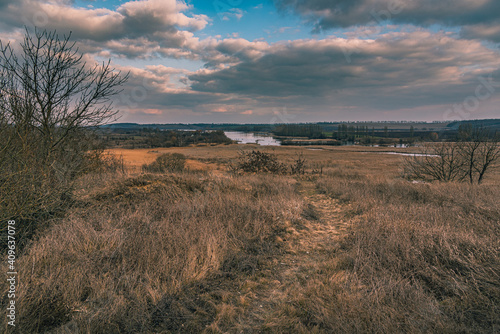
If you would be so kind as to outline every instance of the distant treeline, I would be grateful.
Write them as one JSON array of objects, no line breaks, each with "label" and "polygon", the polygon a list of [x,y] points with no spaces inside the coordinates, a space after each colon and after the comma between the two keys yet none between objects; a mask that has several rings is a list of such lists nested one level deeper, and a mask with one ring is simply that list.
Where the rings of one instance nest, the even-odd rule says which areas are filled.
[{"label": "distant treeline", "polygon": [[284,124],[278,126],[272,131],[275,135],[279,136],[300,137],[306,137],[310,139],[325,139],[326,137],[321,126],[317,124]]},{"label": "distant treeline", "polygon": [[227,137],[222,130],[207,131],[197,130],[192,131],[176,130],[165,130],[146,128],[139,129],[129,128],[124,129],[120,128],[115,128],[102,131],[102,135],[107,144],[112,147],[137,148],[177,147],[188,146],[194,144],[229,144],[233,141]]},{"label": "distant treeline", "polygon": [[331,139],[342,142],[352,142],[377,143],[379,138],[404,138],[411,139],[422,138],[429,135],[429,131],[422,131],[417,134],[412,126],[409,131],[398,131],[390,130],[387,126],[382,130],[375,130],[375,127],[370,128],[367,126],[357,126],[345,124],[341,124],[329,132],[325,131],[324,126],[317,124],[288,124],[286,125],[279,125],[272,131],[276,136],[295,137],[305,137],[309,139]]},{"label": "distant treeline", "polygon": [[[333,141],[366,144],[390,144],[398,142],[401,144],[411,144],[418,141],[455,141],[464,138],[461,134],[465,128],[472,126],[486,129],[491,137],[495,136],[498,130],[492,127],[486,127],[468,122],[464,122],[456,128],[437,129],[433,129],[424,128],[417,131],[412,125],[407,129],[390,129],[387,125],[382,129],[378,129],[362,125],[346,124],[339,124],[337,127],[329,129],[331,131],[325,131],[325,126],[318,124],[286,124],[277,126],[272,132],[275,136],[292,137],[299,137],[311,139],[332,139]],[[299,142],[295,140],[289,144],[296,144]]]},{"label": "distant treeline", "polygon": [[183,146],[200,143],[229,143],[229,140],[222,131],[263,132],[282,137],[316,139],[322,139],[346,143],[375,144],[390,145],[396,143],[410,144],[420,141],[454,141],[460,138],[460,127],[469,126],[486,128],[493,134],[500,129],[500,120],[496,119],[448,122],[422,122],[400,121],[360,122],[330,122],[308,123],[278,124],[245,124],[223,123],[173,124],[144,124],[128,123],[112,124],[100,128],[108,134],[107,139],[113,145],[132,147],[160,147]]},{"label": "distant treeline", "polygon": [[318,125],[322,127],[323,131],[328,132],[336,131],[339,126],[344,125],[358,127],[366,126],[370,129],[373,128],[376,130],[383,130],[385,126],[393,130],[409,130],[412,125],[415,130],[430,131],[457,130],[460,125],[467,124],[500,130],[500,119],[484,119],[480,120],[473,120],[446,122],[446,121],[421,122],[411,121],[349,121],[327,122],[283,124],[270,123],[268,124],[247,124],[225,123],[178,123],[156,124],[119,123],[102,126],[102,128],[113,129],[117,128],[124,129],[140,129],[144,128],[166,130],[177,130],[181,129],[190,130],[214,130],[233,131],[256,132],[272,132],[282,125]]}]

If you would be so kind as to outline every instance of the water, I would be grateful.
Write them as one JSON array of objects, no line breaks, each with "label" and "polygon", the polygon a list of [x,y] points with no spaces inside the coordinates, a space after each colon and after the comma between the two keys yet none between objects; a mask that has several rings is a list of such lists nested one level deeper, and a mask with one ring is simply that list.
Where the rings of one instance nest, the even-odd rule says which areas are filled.
[{"label": "water", "polygon": [[[277,140],[272,137],[273,136],[260,134],[241,132],[239,131],[224,131],[225,135],[232,140],[236,141],[240,144],[257,144],[263,146],[279,146],[282,144]],[[417,154],[413,154],[394,152],[378,152],[376,153],[391,154],[403,155],[414,156],[431,156],[433,155]],[[398,144],[393,147],[401,148],[408,147],[404,144]],[[306,148],[309,150],[323,150],[323,148]],[[341,146],[356,145],[353,143],[347,143]],[[373,147],[377,147],[380,145],[370,145]]]},{"label": "water", "polygon": [[236,131],[224,131],[225,135],[232,140],[236,141],[240,144],[244,144],[253,143],[258,144],[264,146],[280,146],[280,142],[271,136],[262,135],[258,135],[253,133],[248,133]]},{"label": "water", "polygon": [[440,157],[437,155],[428,154],[416,153],[412,153],[394,152],[368,152],[371,153],[388,154],[398,155],[405,156],[411,156],[422,157],[426,156],[431,157]]},{"label": "water", "polygon": [[375,147],[388,147],[403,148],[407,148],[411,146],[408,144],[400,144],[386,145],[382,146],[378,144],[370,144],[372,145],[368,145],[366,146]]}]

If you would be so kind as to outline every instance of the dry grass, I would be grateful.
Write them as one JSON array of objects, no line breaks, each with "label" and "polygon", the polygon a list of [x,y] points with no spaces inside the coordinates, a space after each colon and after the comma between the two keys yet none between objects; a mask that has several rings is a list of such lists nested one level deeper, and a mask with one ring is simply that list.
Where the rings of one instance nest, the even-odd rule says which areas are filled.
[{"label": "dry grass", "polygon": [[388,148],[328,147],[320,151],[293,147],[263,148],[264,152],[275,153],[282,162],[290,164],[302,152],[310,169],[322,169],[324,174],[296,177],[258,174],[232,177],[227,173],[227,164],[237,157],[242,145],[149,150],[119,151],[130,169],[151,162],[162,153],[181,153],[187,155],[187,173],[84,175],[74,196],[78,200],[65,219],[56,221],[28,245],[16,264],[23,277],[18,288],[18,333],[89,333],[370,333],[431,332],[456,333],[491,333],[500,331],[500,205],[499,174],[496,170],[482,187],[459,184],[413,184],[400,178],[401,156],[380,154]]},{"label": "dry grass", "polygon": [[203,146],[196,146],[172,148],[138,149],[109,149],[108,152],[117,156],[122,156],[130,171],[139,171],[143,164],[153,162],[159,155],[167,153],[182,153],[188,158],[186,167],[191,170],[217,170],[226,171],[228,164],[238,158],[240,152],[256,150],[277,155],[281,161],[289,165],[293,163],[301,153],[306,160],[306,164],[311,168],[318,169],[322,167],[326,170],[337,170],[339,166],[344,169],[355,169],[361,173],[392,175],[399,173],[402,157],[397,155],[384,154],[384,152],[418,152],[419,148],[392,148],[352,146],[330,147],[332,146],[310,148],[304,147],[265,147],[252,144],[240,145]]},{"label": "dry grass", "polygon": [[[158,311],[164,318],[165,300],[174,297],[181,289],[193,283],[205,279],[238,256],[243,260],[248,249],[266,249],[263,245],[280,232],[282,222],[300,210],[301,200],[293,191],[292,180],[257,176],[230,178],[222,178],[199,173],[194,174],[123,176],[107,182],[86,176],[78,193],[80,203],[64,220],[55,224],[36,240],[17,263],[18,271],[23,274],[18,290],[18,330],[22,333],[32,333],[55,329],[61,332],[65,328],[71,332],[98,333],[144,332],[158,325]],[[202,316],[191,324],[193,332],[204,329],[205,321]]]},{"label": "dry grass", "polygon": [[333,252],[331,260],[323,262],[318,271],[307,283],[290,289],[293,302],[277,311],[276,316],[285,325],[299,322],[307,331],[326,333],[393,333],[397,332],[420,333],[434,332],[447,333],[491,333],[500,331],[500,225],[499,186],[474,187],[458,184],[413,184],[402,181],[339,171],[317,181],[318,190],[332,197],[352,204],[346,214],[351,220],[350,234],[346,235],[338,249]]}]

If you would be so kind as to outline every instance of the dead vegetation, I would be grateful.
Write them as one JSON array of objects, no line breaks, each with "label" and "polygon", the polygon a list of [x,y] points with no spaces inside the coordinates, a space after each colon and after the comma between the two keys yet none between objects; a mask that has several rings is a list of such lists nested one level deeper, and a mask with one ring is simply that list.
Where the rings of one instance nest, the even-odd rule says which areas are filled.
[{"label": "dead vegetation", "polygon": [[[29,239],[40,225],[39,221],[44,221],[61,215],[70,204],[74,180],[82,173],[94,168],[93,162],[101,163],[99,142],[90,130],[112,119],[117,111],[113,110],[111,98],[121,92],[120,87],[127,79],[127,75],[122,75],[110,66],[110,62],[101,65],[86,63],[83,56],[68,36],[61,37],[55,32],[35,30],[32,34],[27,28],[25,36],[19,46],[0,43],[0,138],[0,229],[3,238],[7,227],[6,220],[17,219],[17,236],[22,243]],[[6,245],[2,237],[0,249]]]},{"label": "dead vegetation", "polygon": [[254,150],[250,151],[241,151],[235,164],[229,164],[230,171],[234,174],[249,173],[267,173],[279,175],[291,174],[292,175],[304,175],[306,170],[306,160],[302,154],[298,154],[294,161],[289,165],[281,162],[277,155],[274,153],[265,152],[260,150]]},{"label": "dead vegetation", "polygon": [[400,180],[382,179],[356,175],[337,174],[317,181],[319,191],[339,200],[351,203],[351,209],[345,212],[352,222],[350,230],[330,260],[322,263],[321,268],[309,281],[291,290],[293,302],[276,311],[284,324],[297,322],[311,332],[326,333],[393,333],[397,332],[420,333],[435,332],[446,333],[491,333],[500,330],[500,274],[499,237],[500,206],[497,199],[500,194],[497,186],[477,187],[461,184],[412,184]]},{"label": "dead vegetation", "polygon": [[404,171],[405,176],[410,179],[431,180],[450,182],[455,181],[481,184],[486,176],[490,174],[491,170],[495,168],[500,157],[500,136],[485,129],[466,126],[460,130],[460,140],[456,142],[428,143],[421,145],[422,150],[421,154],[405,158]]},{"label": "dead vegetation", "polygon": [[[189,174],[146,175],[131,177],[113,175],[113,181],[104,182],[104,178],[87,176],[81,179],[81,188],[77,191],[79,201],[66,218],[56,222],[36,239],[17,263],[18,271],[24,273],[18,289],[18,329],[20,333],[36,333],[50,330],[89,333],[119,333],[144,332],[160,326],[178,330],[174,318],[168,318],[172,302],[184,288],[209,277],[225,266],[233,266],[245,270],[244,260],[251,258],[250,249],[259,254],[265,253],[265,244],[281,231],[283,221],[297,215],[302,201],[294,192],[291,180],[285,178],[258,176],[231,178],[221,178],[193,173]],[[204,327],[203,315],[192,322],[192,332],[202,331]],[[2,292],[7,287],[3,281]],[[5,330],[5,316],[2,321]]]},{"label": "dead vegetation", "polygon": [[[75,200],[66,217],[55,219],[30,242],[18,259],[18,271],[24,273],[18,289],[18,333],[251,333],[398,333],[402,332],[491,333],[500,329],[500,230],[498,224],[500,217],[498,178],[492,177],[481,186],[464,183],[412,183],[400,178],[397,157],[352,152],[341,148],[334,151],[304,151],[304,157],[314,169],[322,169],[324,174],[277,175],[267,172],[234,175],[220,170],[182,171],[133,175],[107,171],[81,175],[72,196]],[[220,163],[234,159],[237,149],[223,145],[219,148],[184,149],[190,161],[196,152],[199,164],[211,152],[223,152]],[[293,164],[297,152],[290,148],[281,148],[275,152],[278,163]],[[8,300],[3,296],[2,309]]]},{"label": "dead vegetation", "polygon": [[248,173],[261,173],[282,174],[282,175],[287,173],[287,167],[284,163],[280,162],[276,154],[264,152],[259,150],[246,151],[239,152],[239,156],[236,164],[231,166],[232,172],[236,174],[241,172]]},{"label": "dead vegetation", "polygon": [[179,172],[184,170],[186,162],[186,158],[183,154],[179,153],[166,153],[157,157],[155,161],[149,164],[144,164],[141,169],[145,172],[161,173],[170,172]]}]

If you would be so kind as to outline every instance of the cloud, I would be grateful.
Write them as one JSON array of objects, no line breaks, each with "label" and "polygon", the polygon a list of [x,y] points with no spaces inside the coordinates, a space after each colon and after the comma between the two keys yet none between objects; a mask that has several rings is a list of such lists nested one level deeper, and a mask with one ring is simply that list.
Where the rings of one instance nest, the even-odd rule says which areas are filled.
[{"label": "cloud", "polygon": [[227,112],[234,113],[248,109],[247,105],[250,100],[230,93],[212,93],[193,91],[190,86],[190,83],[186,76],[193,72],[187,70],[169,67],[161,65],[150,65],[142,69],[131,66],[117,66],[117,70],[124,72],[130,72],[129,80],[124,84],[123,91],[115,100],[116,105],[123,113],[135,113],[145,110],[162,110],[165,114],[169,113],[171,109],[184,110],[189,110],[200,113],[209,112],[223,113]]},{"label": "cloud", "polygon": [[[124,71],[130,71],[131,75],[116,103],[121,110],[130,115],[158,120],[174,113],[179,121],[185,116],[206,121],[235,121],[252,118],[271,123],[274,109],[286,106],[291,114],[302,116],[292,121],[311,121],[311,114],[324,121],[330,113],[374,112],[391,114],[396,109],[408,114],[416,112],[431,114],[433,106],[442,106],[451,103],[462,103],[467,96],[473,95],[481,77],[486,78],[500,67],[499,51],[489,47],[482,40],[500,42],[499,4],[490,0],[400,0],[399,7],[388,0],[280,0],[275,2],[279,8],[296,12],[315,25],[317,30],[351,27],[341,38],[333,36],[322,39],[303,39],[270,43],[263,40],[250,41],[229,33],[201,38],[195,33],[210,24],[208,16],[191,14],[191,7],[184,2],[171,0],[143,0],[126,2],[114,9],[75,7],[72,0],[0,0],[0,39],[20,41],[23,36],[22,26],[33,24],[63,34],[71,30],[81,52],[86,53],[90,63],[93,57],[128,58],[118,63],[131,65],[117,67]],[[195,72],[161,65],[145,66],[151,58],[165,59],[169,58],[195,60],[205,66]],[[433,24],[461,27],[460,35],[442,32],[436,33],[419,26],[427,26]],[[396,25],[373,30],[371,24],[389,19]],[[244,12],[229,11],[235,19]],[[500,82],[500,78],[494,75],[495,82]]]},{"label": "cloud", "polygon": [[493,42],[500,43],[500,24],[496,25],[497,24],[478,24],[476,25],[472,25],[466,26],[462,28],[462,36],[466,38],[470,38],[472,39],[476,38],[493,41]]},{"label": "cloud", "polygon": [[[344,28],[362,25],[367,25],[389,20],[398,24],[411,24],[426,27],[433,24],[449,26],[465,27],[464,34],[469,37],[478,38],[484,38],[496,41],[500,38],[496,27],[500,27],[500,2],[496,0],[405,0],[311,0],[307,1],[299,0],[274,0],[275,4],[279,9],[296,13],[302,16],[309,22],[314,24],[316,31],[325,30],[333,28]],[[489,33],[484,33],[484,28],[489,29]]]},{"label": "cloud", "polygon": [[232,39],[225,39],[219,42],[215,45],[213,49],[223,55],[231,57],[234,57],[235,60],[254,60],[264,55],[266,50],[268,50],[269,46],[268,42],[258,41],[251,42],[241,38]]},{"label": "cloud", "polygon": [[[475,41],[458,39],[449,33],[436,33],[419,28],[411,31],[380,34],[372,39],[331,37],[319,40],[305,39],[271,44],[263,41],[250,41],[240,38],[219,39],[209,38],[193,44],[189,51],[207,63],[201,70],[189,71],[158,65],[144,68],[124,67],[119,69],[131,72],[131,77],[118,104],[119,108],[130,114],[152,116],[151,112],[141,114],[141,110],[163,110],[166,116],[173,110],[184,110],[201,115],[211,115],[220,121],[222,116],[237,120],[237,115],[251,115],[269,122],[275,106],[294,106],[303,117],[309,113],[328,120],[328,114],[334,112],[342,114],[361,112],[404,110],[409,114],[419,110],[427,115],[432,113],[431,106],[439,106],[440,110],[444,110],[443,105],[461,102],[475,91],[481,77],[486,78],[500,66],[499,53]],[[500,78],[494,77],[496,83]]]},{"label": "cloud", "polygon": [[[124,71],[131,71],[131,77],[117,103],[118,108],[135,117],[168,117],[175,110],[181,120],[183,110],[190,115],[199,115],[199,120],[208,120],[209,114],[216,121],[238,120],[238,115],[269,122],[273,116],[272,112],[276,106],[287,106],[292,114],[301,116],[294,121],[310,120],[313,115],[319,120],[329,119],[332,113],[348,118],[348,113],[376,114],[382,112],[395,118],[394,110],[401,110],[407,114],[399,119],[412,118],[417,112],[432,118],[433,105],[442,115],[449,104],[463,102],[466,97],[474,94],[480,78],[486,78],[500,66],[500,59],[497,52],[488,48],[478,41],[462,40],[449,33],[435,33],[420,28],[407,32],[393,32],[377,35],[376,39],[346,38],[305,39],[271,44],[261,41],[249,41],[239,38],[221,40],[213,38],[208,38],[193,45],[192,52],[206,61],[207,66],[199,70],[191,71],[158,65],[141,69],[130,66],[118,68]],[[491,79],[500,82],[500,78],[496,76]],[[163,116],[158,111],[163,110]]]},{"label": "cloud", "polygon": [[0,8],[4,8],[5,7],[14,1],[10,0],[0,0]]},{"label": "cloud", "polygon": [[124,24],[129,30],[141,35],[145,33],[150,33],[164,30],[165,28],[180,27],[185,27],[194,30],[200,30],[204,28],[208,22],[206,15],[195,15],[189,17],[182,13],[190,8],[185,3],[172,0],[142,0],[127,2],[118,8],[117,12],[123,15],[123,20]]},{"label": "cloud", "polygon": [[[156,54],[178,57],[182,57],[187,54],[178,50],[188,48],[189,44],[198,43],[192,32],[203,29],[210,20],[204,15],[189,15],[183,14],[191,8],[183,2],[172,0],[145,0],[126,2],[114,10],[102,8],[79,8],[72,6],[70,1],[57,0],[52,1],[21,0],[16,2],[12,2],[0,12],[0,28],[5,31],[22,28],[24,26],[36,26],[43,29],[54,30],[64,33],[72,31],[73,38],[79,40],[85,52],[95,49],[108,50],[113,56],[138,57],[150,57]],[[0,6],[6,0],[0,0]]]},{"label": "cloud", "polygon": [[[262,49],[258,55],[245,59],[241,56],[239,63],[219,69],[198,71],[188,75],[191,85],[191,90],[206,93],[233,94],[259,100],[278,100],[304,104],[306,100],[319,100],[340,105],[360,105],[383,109],[419,106],[434,103],[448,103],[470,93],[479,76],[486,76],[494,71],[500,64],[498,53],[483,46],[480,42],[456,39],[444,33],[435,34],[425,30],[418,30],[411,32],[395,32],[384,34],[373,40],[359,39],[329,38],[321,40],[308,39],[270,45]],[[255,49],[251,42],[247,45],[233,41],[239,47],[222,49],[222,43],[218,46],[223,52],[243,54],[247,48]],[[346,59],[346,54],[350,55],[350,63]]]},{"label": "cloud", "polygon": [[223,12],[218,14],[222,21],[229,21],[231,17],[232,18],[236,18],[238,20],[240,20],[243,16],[245,12],[242,10],[238,8],[232,8],[225,12]]}]

